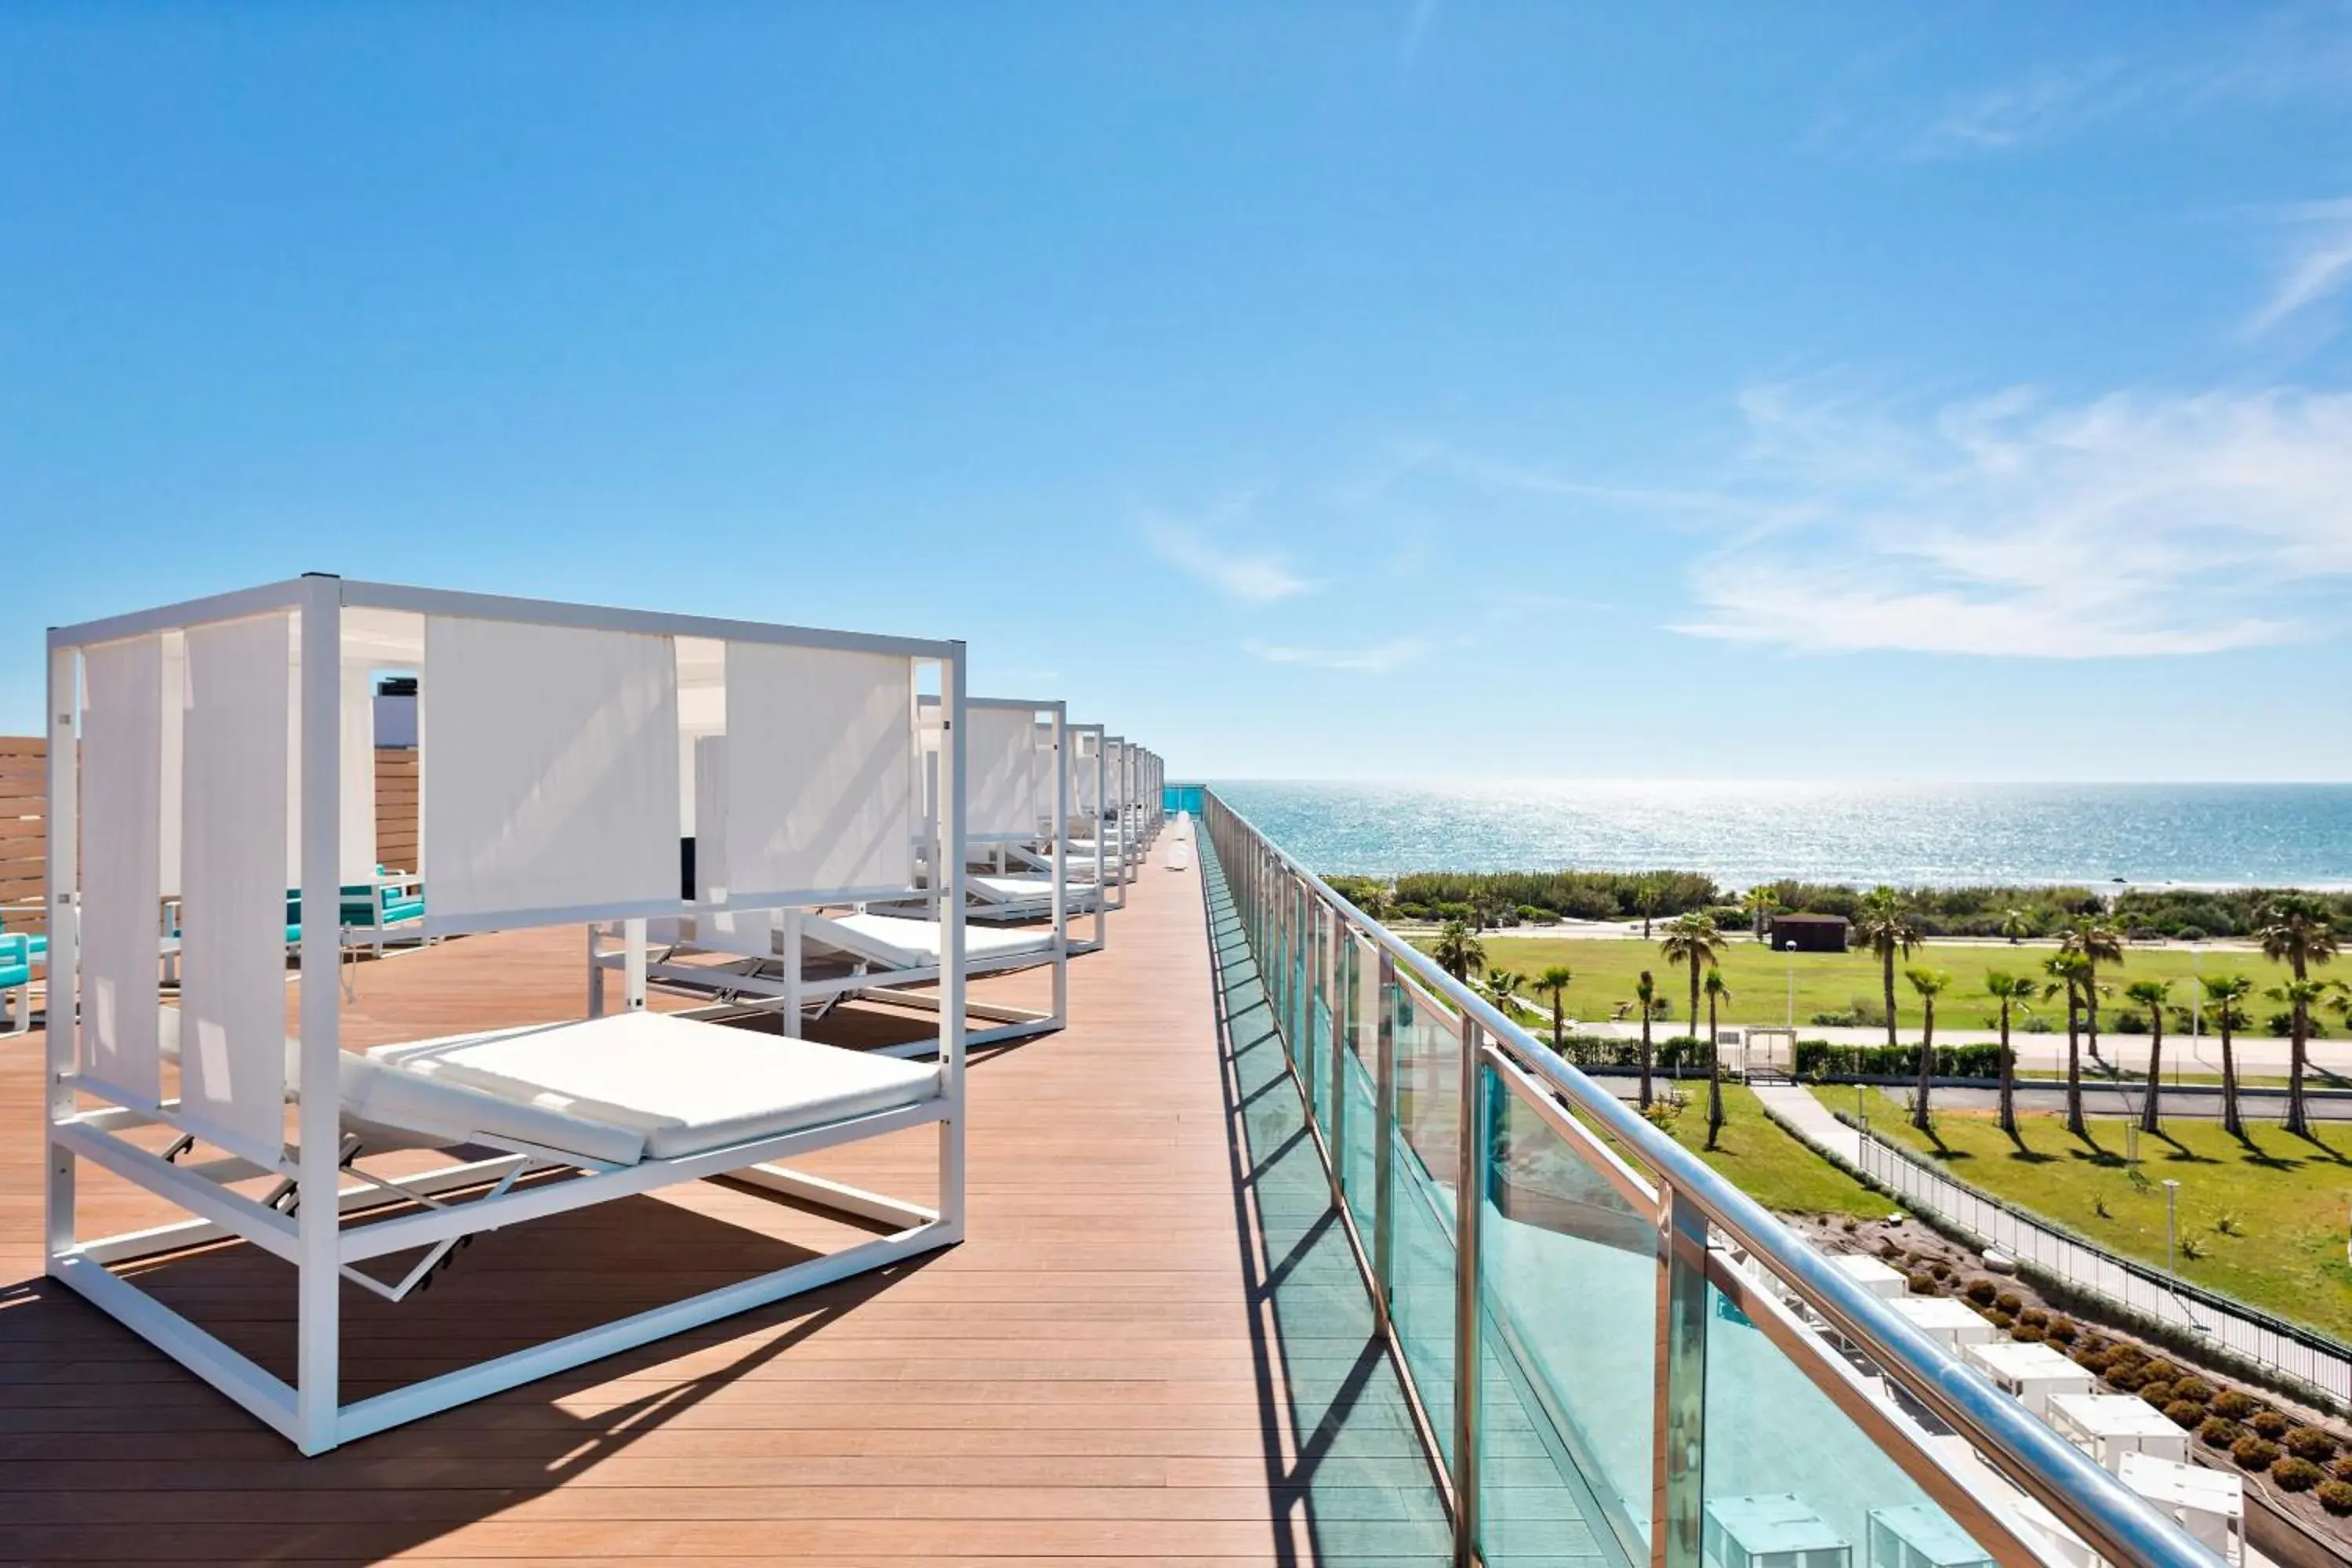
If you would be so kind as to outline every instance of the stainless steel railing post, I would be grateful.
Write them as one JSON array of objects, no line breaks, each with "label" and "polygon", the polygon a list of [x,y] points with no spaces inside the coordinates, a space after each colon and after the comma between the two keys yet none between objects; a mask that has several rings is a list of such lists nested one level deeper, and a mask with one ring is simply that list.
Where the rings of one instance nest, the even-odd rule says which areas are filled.
[{"label": "stainless steel railing post", "polygon": [[1657,1347],[1653,1447],[1654,1491],[1651,1539],[1653,1568],[1700,1568],[1702,1558],[1707,1219],[1695,1202],[1669,1184],[1661,1190]]},{"label": "stainless steel railing post", "polygon": [[1486,1120],[1478,1025],[1465,1016],[1460,1030],[1461,1071],[1456,1171],[1454,1387],[1452,1472],[1455,1509],[1453,1560],[1456,1568],[1470,1568],[1475,1559],[1479,1522],[1478,1473],[1481,1384],[1480,1231],[1484,1202]]},{"label": "stainless steel railing post", "polygon": [[1385,1321],[1391,1310],[1393,1273],[1393,1200],[1396,1087],[1396,1001],[1398,983],[1392,957],[1382,948],[1377,956],[1376,981],[1378,987],[1375,1045],[1375,1110],[1373,1130],[1374,1195],[1373,1253],[1377,1305]]}]

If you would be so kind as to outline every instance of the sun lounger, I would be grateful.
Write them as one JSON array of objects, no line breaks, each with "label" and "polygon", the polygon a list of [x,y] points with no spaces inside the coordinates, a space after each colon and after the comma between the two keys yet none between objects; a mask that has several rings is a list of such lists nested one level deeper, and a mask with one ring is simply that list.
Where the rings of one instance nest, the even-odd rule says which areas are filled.
[{"label": "sun lounger", "polygon": [[[728,921],[921,895],[918,862],[938,868],[937,900],[961,906],[962,647],[309,578],[50,633],[49,800],[61,825],[50,840],[48,902],[79,923],[50,952],[54,1017],[43,1068],[66,1092],[43,1097],[47,1271],[310,1453],[961,1240],[963,1228],[964,925],[858,924],[836,939],[927,964],[937,1002],[936,1062],[919,1064],[644,1009],[644,929],[654,919]],[[339,1323],[346,1284],[397,1302],[428,1288],[460,1244],[543,1217],[717,1175],[857,1220],[872,1239],[404,1387],[344,1400]],[[375,930],[412,923],[421,936],[616,922],[634,936],[620,1012],[477,1032],[344,1052],[337,972],[356,906]],[[390,884],[351,874],[350,700],[384,666],[417,669],[423,691],[421,831],[432,906],[400,910]],[[299,1350],[286,1380],[146,1289],[122,1265],[231,1238],[293,1265]],[[728,764],[740,780],[715,859],[735,895],[700,900],[678,882],[683,763],[695,738],[680,700],[692,642],[722,668]],[[789,1169],[784,1157],[936,1123],[937,1203],[910,1204]],[[79,1234],[78,1173],[92,1166],[142,1187],[187,1217],[120,1237]],[[958,740],[941,752],[938,825],[917,842],[917,663],[931,666]],[[178,996],[165,1006],[156,962],[157,912],[174,900]],[[286,942],[300,956],[299,1026],[286,1038]],[[422,1149],[451,1155],[431,1170],[382,1169],[377,1154]],[[0,974],[30,953],[21,939],[0,947]]]}]

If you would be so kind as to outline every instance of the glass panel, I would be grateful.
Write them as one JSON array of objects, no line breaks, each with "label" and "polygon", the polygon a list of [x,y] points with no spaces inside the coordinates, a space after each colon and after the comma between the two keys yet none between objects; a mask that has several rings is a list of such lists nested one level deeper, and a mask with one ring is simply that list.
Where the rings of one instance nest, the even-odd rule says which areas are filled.
[{"label": "glass panel", "polygon": [[1317,1122],[1328,1138],[1332,1126],[1330,1097],[1333,1018],[1320,994],[1313,998],[1314,1019],[1309,1037],[1309,1058],[1307,1068],[1313,1111]]},{"label": "glass panel", "polygon": [[1396,1026],[1397,1119],[1391,1180],[1393,1321],[1413,1380],[1442,1447],[1451,1461],[1455,1311],[1455,1251],[1453,1239],[1454,1153],[1458,1140],[1459,1022],[1409,984],[1399,985]]},{"label": "glass panel", "polygon": [[1342,1139],[1342,1188],[1351,1218],[1367,1249],[1374,1246],[1376,1161],[1374,1142],[1377,1114],[1375,1080],[1363,1063],[1350,1055],[1344,1062],[1344,1133]]},{"label": "glass panel", "polygon": [[1633,1561],[1648,1560],[1659,1279],[1656,1219],[1626,1201],[1563,1137],[1489,1070],[1486,1074],[1493,1133],[1487,1151],[1479,1260],[1486,1367],[1481,1425],[1482,1548],[1487,1562],[1499,1565],[1546,1563],[1603,1552],[1612,1539]]},{"label": "glass panel", "polygon": [[[1703,1473],[1705,1549],[1711,1560],[1731,1568],[1785,1563],[1799,1568],[1839,1568],[1873,1562],[1923,1563],[1945,1568],[1991,1562],[1895,1463],[1711,1283],[1706,1346],[1705,1457]],[[1874,1527],[1880,1542],[1878,1556],[1869,1555]]]}]

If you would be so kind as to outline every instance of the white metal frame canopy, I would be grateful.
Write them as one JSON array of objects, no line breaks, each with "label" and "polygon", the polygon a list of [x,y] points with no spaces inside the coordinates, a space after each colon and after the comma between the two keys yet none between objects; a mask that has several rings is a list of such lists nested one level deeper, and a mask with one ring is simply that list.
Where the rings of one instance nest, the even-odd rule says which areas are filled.
[{"label": "white metal frame canopy", "polygon": [[[919,859],[938,868],[936,896],[960,904],[964,858],[964,646],[310,577],[49,632],[50,995],[44,1136],[47,1270],[310,1453],[960,1240],[964,1231],[964,945],[961,922],[946,921],[940,941],[936,1068],[640,1011],[345,1053],[337,920],[303,922],[298,1026],[287,1036],[285,902],[336,910],[349,847],[348,763],[352,662],[407,662],[422,677],[421,828],[430,936],[687,914],[699,917],[918,894]],[[345,1285],[401,1300],[468,1236],[719,1174],[886,1228],[876,1239],[350,1404],[341,1398],[340,1318]],[[235,1237],[290,1264],[299,1331],[290,1383],[115,1272],[115,1265]],[[717,900],[688,900],[680,879],[681,670],[700,657],[723,663],[731,764],[758,781],[730,809],[726,885]],[[850,1188],[775,1163],[815,1150],[929,1123],[939,1127],[935,1208]],[[190,1217],[134,1234],[86,1239],[77,1234],[78,1173],[85,1163],[137,1184]],[[919,771],[915,671],[933,665],[947,726],[933,839],[914,843],[906,801],[875,780]],[[182,906],[177,1005],[163,1005],[156,930],[166,883]],[[457,1162],[417,1174],[370,1174],[358,1161],[390,1148],[455,1150]],[[421,1251],[424,1260],[390,1281],[377,1271]]]}]

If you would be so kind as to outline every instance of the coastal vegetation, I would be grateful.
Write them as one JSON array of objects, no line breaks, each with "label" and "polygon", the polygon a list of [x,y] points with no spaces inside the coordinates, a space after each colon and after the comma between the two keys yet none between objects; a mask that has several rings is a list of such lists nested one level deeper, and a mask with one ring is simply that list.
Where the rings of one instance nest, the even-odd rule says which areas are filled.
[{"label": "coastal vegetation", "polygon": [[[1772,912],[1829,914],[1853,919],[1873,889],[1790,879],[1769,882],[1737,895],[1701,873],[1680,871],[1640,873],[1561,870],[1536,872],[1411,872],[1392,879],[1342,875],[1328,879],[1336,890],[1378,919],[1435,924],[1453,915],[1490,930],[1566,920],[1638,921],[1706,910],[1725,929],[1754,931]],[[2190,942],[2252,937],[2263,924],[2263,912],[2291,890],[2276,889],[2122,889],[2064,885],[1900,889],[1899,894],[1924,936],[2027,940],[2053,937],[2085,918],[2101,918],[2131,942],[2160,938]],[[2352,921],[2352,892],[2310,895],[2339,931]]]}]

